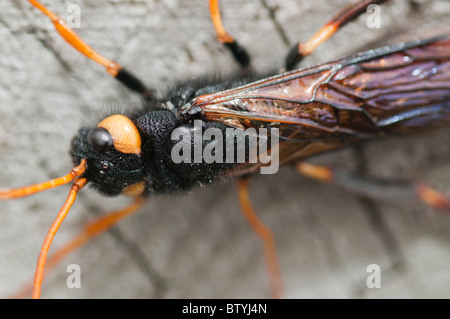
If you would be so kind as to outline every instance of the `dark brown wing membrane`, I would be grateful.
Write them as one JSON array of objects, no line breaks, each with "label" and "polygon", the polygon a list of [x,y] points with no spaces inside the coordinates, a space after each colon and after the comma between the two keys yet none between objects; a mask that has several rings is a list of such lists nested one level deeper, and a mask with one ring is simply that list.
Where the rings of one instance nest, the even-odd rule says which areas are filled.
[{"label": "dark brown wing membrane", "polygon": [[237,88],[198,97],[180,111],[182,116],[188,114],[190,110],[201,108],[202,118],[208,121],[219,121],[234,127],[246,128],[275,127],[279,129],[280,139],[280,158],[286,160],[307,156],[338,147],[358,140],[380,136],[389,133],[408,133],[418,129],[450,123],[450,36],[427,40],[401,44],[365,52],[340,60],[311,68],[292,71]]}]

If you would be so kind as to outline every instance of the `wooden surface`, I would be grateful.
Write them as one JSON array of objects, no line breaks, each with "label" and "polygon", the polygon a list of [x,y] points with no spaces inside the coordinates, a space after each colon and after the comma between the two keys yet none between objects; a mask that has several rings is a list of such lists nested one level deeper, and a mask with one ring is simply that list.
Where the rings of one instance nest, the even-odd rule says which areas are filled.
[{"label": "wooden surface", "polygon": [[[287,298],[450,298],[450,217],[418,203],[371,203],[336,188],[300,176],[288,166],[275,175],[254,177],[251,186],[251,194],[256,210],[275,234]],[[43,298],[270,298],[270,292],[261,244],[246,223],[238,207],[234,182],[220,183],[197,189],[193,193],[151,198],[143,210],[65,259],[45,280]],[[25,1],[0,1],[0,102],[0,187],[21,186],[66,174],[72,166],[68,153],[70,140],[82,124],[93,124],[112,108],[137,106],[139,99],[106,74],[101,67],[85,59],[59,38],[49,22]],[[234,72],[239,68],[216,40],[209,17],[206,1],[119,1],[53,1],[51,9],[66,18],[65,8],[72,2],[81,7],[81,28],[76,31],[98,51],[124,65],[161,93],[174,82],[205,74]],[[231,1],[224,0],[221,4],[225,26],[250,51],[256,70],[280,68],[289,47],[283,40],[277,25],[283,30],[291,43],[308,38],[348,1],[302,0]],[[450,196],[450,129],[444,129],[419,136],[384,140],[367,144],[359,151],[352,148],[320,157],[317,161],[353,170],[364,162],[368,173],[379,177],[423,179]],[[7,298],[31,280],[41,244],[52,221],[67,195],[68,187],[62,187],[32,197],[0,203],[0,297]],[[425,1],[420,13],[411,13],[406,1],[397,1],[381,10],[382,28],[369,30],[363,18],[348,26],[305,61],[307,65],[338,58],[357,51],[395,41],[404,31],[411,30],[410,38],[420,38],[428,30],[440,34],[441,27],[449,24],[449,1]],[[77,233],[86,222],[105,212],[126,205],[127,198],[104,198],[90,190],[83,190],[55,240],[53,250],[62,245]],[[78,264],[82,270],[81,289],[67,289],[67,264]],[[381,289],[369,289],[366,285],[368,264],[381,265]],[[271,17],[269,9],[275,9],[275,18]]]}]

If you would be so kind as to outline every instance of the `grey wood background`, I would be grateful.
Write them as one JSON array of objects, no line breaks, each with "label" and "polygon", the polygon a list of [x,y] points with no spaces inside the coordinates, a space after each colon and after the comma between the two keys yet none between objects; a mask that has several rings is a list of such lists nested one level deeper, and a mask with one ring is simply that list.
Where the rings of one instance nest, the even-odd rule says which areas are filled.
[{"label": "grey wood background", "polygon": [[[418,203],[376,203],[368,202],[335,187],[310,180],[297,174],[289,166],[272,176],[257,176],[252,180],[251,194],[255,207],[276,238],[287,298],[387,298],[450,297],[450,217]],[[218,183],[206,188],[194,189],[191,193],[151,198],[145,208],[70,256],[44,280],[43,298],[238,298],[269,298],[270,292],[261,244],[246,223],[238,208],[234,182]],[[69,141],[83,123],[93,123],[109,109],[119,106],[130,107],[139,103],[139,99],[107,75],[102,68],[80,55],[59,38],[50,23],[24,0],[0,1],[0,181],[1,187],[25,185],[66,174],[72,166],[68,153]],[[175,81],[212,73],[236,72],[237,66],[215,38],[209,17],[207,1],[72,0],[68,1],[44,1],[52,10],[67,18],[66,7],[73,2],[81,7],[81,28],[76,31],[98,51],[126,66],[158,91],[163,92]],[[282,29],[290,43],[308,38],[348,1],[302,0],[225,0],[221,3],[225,27],[251,52],[256,70],[279,68],[289,47],[282,37]],[[359,151],[352,148],[322,156],[314,161],[355,170],[364,162],[366,172],[379,177],[423,179],[450,196],[450,130],[443,129],[418,136],[395,138],[369,143]],[[32,197],[0,203],[0,297],[6,298],[32,279],[40,246],[51,223],[67,195],[68,187],[62,187]],[[363,49],[394,42],[406,32],[410,38],[419,38],[429,33],[440,33],[449,22],[450,2],[442,0],[417,1],[422,9],[417,13],[412,12],[407,1],[397,1],[381,9],[382,25],[380,29],[368,29],[364,17],[346,27],[305,61],[306,65],[341,57]],[[56,237],[53,250],[73,237],[86,222],[103,213],[126,205],[127,198],[104,198],[89,190],[84,189]],[[382,270],[381,289],[369,289],[366,285],[368,264],[379,264]],[[81,289],[67,289],[67,264],[78,264],[82,270]]]}]

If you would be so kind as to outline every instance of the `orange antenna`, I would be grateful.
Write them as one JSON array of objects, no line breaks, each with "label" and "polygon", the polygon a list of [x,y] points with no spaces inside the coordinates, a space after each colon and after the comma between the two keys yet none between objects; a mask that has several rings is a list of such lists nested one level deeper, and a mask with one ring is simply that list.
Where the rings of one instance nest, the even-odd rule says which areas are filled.
[{"label": "orange antenna", "polygon": [[[87,224],[82,232],[68,243],[56,251],[53,255],[48,257],[45,265],[44,274],[46,274],[71,252],[77,249],[86,243],[91,239],[101,234],[115,225],[124,218],[134,213],[145,204],[145,198],[141,196],[134,197],[133,203],[124,208],[114,211],[95,220]],[[33,284],[27,284],[17,293],[10,297],[14,299],[24,299],[33,292]]]},{"label": "orange antenna", "polygon": [[69,211],[74,202],[79,191],[81,189],[87,184],[87,178],[77,178],[73,183],[71,189],[67,198],[63,206],[54,221],[49,230],[42,246],[40,254],[38,260],[35,274],[33,282],[33,291],[32,298],[36,299],[40,298],[41,288],[43,280],[45,264],[47,259],[48,252],[50,248],[52,242],[55,235]]},{"label": "orange antenna", "polygon": [[83,159],[80,164],[72,169],[67,175],[44,182],[32,185],[19,188],[2,190],[0,188],[0,200],[18,198],[28,196],[45,190],[63,185],[68,183],[83,174],[86,168],[86,161],[87,160]]},{"label": "orange antenna", "polygon": [[70,209],[73,204],[80,189],[84,187],[87,183],[87,178],[79,178],[86,171],[86,159],[82,159],[80,164],[72,169],[67,175],[44,182],[20,188],[4,190],[0,190],[0,199],[9,199],[22,197],[30,195],[52,188],[66,184],[72,181],[74,181],[68,196],[63,206],[54,221],[48,233],[42,246],[37,265],[33,285],[33,293],[32,297],[36,299],[40,297],[41,287],[44,274],[44,269],[49,249],[54,237],[62,222],[67,215]]}]

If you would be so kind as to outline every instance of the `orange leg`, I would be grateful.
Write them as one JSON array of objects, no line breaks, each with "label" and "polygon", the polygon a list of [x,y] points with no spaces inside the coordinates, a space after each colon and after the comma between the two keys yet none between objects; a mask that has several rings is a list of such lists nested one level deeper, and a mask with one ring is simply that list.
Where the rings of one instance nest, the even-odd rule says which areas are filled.
[{"label": "orange leg", "polygon": [[416,192],[420,199],[427,204],[439,210],[450,211],[450,199],[444,195],[422,182],[417,182],[415,186]]},{"label": "orange leg", "polygon": [[143,83],[139,79],[129,72],[116,62],[108,59],[99,54],[79,37],[65,22],[65,21],[47,8],[37,0],[28,0],[32,5],[37,8],[50,19],[57,31],[61,36],[64,39],[78,51],[104,67],[108,73],[130,89],[143,95],[143,97],[147,99],[152,98],[153,92],[145,87]]},{"label": "orange leg", "polygon": [[306,56],[312,53],[318,46],[329,38],[340,28],[349,22],[355,19],[368,10],[367,7],[371,4],[381,4],[389,0],[363,0],[347,6],[338,13],[310,39],[303,43],[298,43],[291,49],[286,58],[286,70],[292,70],[298,62],[302,60]]},{"label": "orange leg", "polygon": [[259,219],[252,206],[248,191],[249,181],[247,178],[240,178],[238,181],[238,190],[240,205],[245,216],[250,225],[263,242],[266,261],[270,278],[271,287],[274,298],[281,298],[283,292],[281,274],[277,257],[275,241],[272,233]]},{"label": "orange leg", "polygon": [[[52,269],[64,258],[69,254],[83,245],[93,238],[101,234],[115,225],[124,218],[132,214],[141,208],[145,203],[145,197],[139,196],[134,198],[133,202],[128,206],[124,208],[107,214],[93,221],[86,225],[81,233],[64,246],[62,247],[49,258],[44,272],[47,273]],[[23,298],[27,296],[32,289],[36,291],[36,283],[33,283],[35,287],[29,286],[24,287],[20,292],[13,296],[13,298]],[[42,266],[40,272],[43,272],[44,267]],[[39,289],[41,284],[39,282]]]},{"label": "orange leg", "polygon": [[372,178],[359,175],[331,168],[324,166],[311,164],[303,162],[296,163],[296,169],[302,174],[308,177],[321,181],[335,184],[351,192],[365,197],[390,201],[397,201],[410,200],[416,198],[438,210],[450,211],[450,199],[422,182],[398,181],[391,181]]},{"label": "orange leg", "polygon": [[226,32],[223,26],[220,13],[219,4],[219,0],[210,0],[209,3],[210,13],[211,17],[219,42],[223,44],[232,54],[236,61],[244,68],[248,67],[250,64],[250,57],[244,48],[241,47],[233,37]]}]

